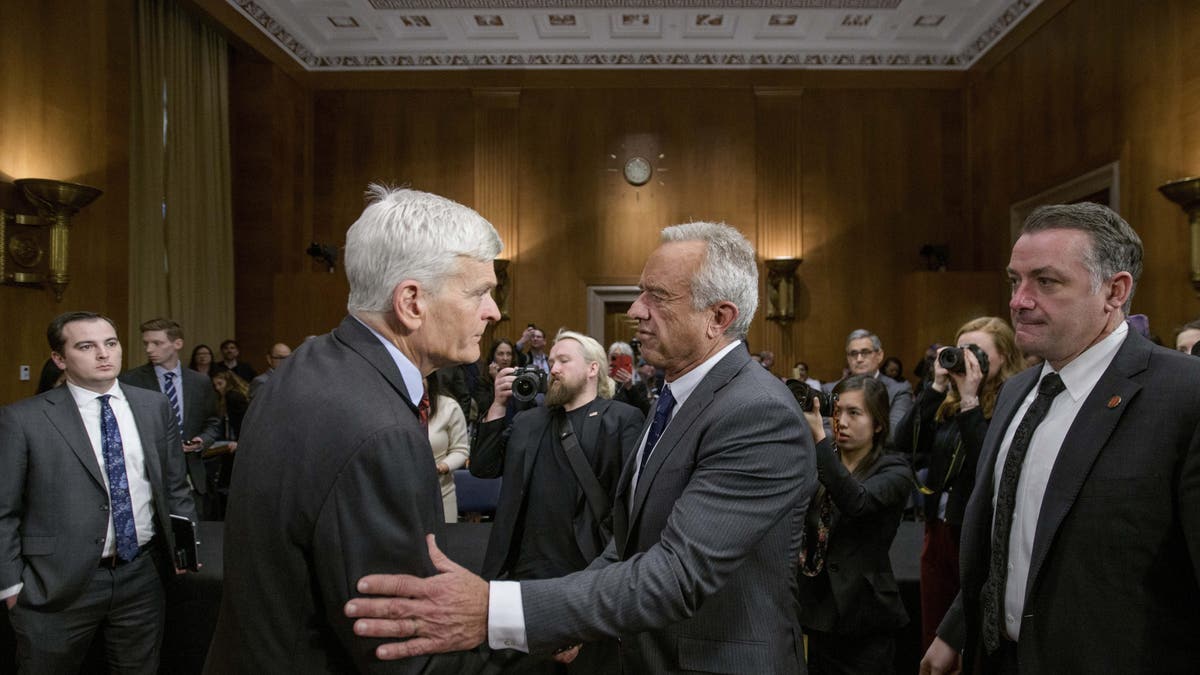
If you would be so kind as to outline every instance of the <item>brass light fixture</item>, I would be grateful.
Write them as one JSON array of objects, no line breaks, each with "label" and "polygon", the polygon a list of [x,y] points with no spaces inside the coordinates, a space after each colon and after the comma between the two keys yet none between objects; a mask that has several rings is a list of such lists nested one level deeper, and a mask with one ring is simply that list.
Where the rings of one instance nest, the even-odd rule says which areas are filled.
[{"label": "brass light fixture", "polygon": [[0,252],[0,282],[15,285],[50,286],[59,302],[69,281],[68,263],[70,220],[79,210],[91,203],[103,193],[94,187],[47,179],[20,179],[13,182],[22,190],[27,200],[38,208],[39,216],[0,211],[0,240],[4,248]]},{"label": "brass light fixture", "polygon": [[795,318],[794,288],[795,284],[795,272],[803,260],[796,258],[774,258],[764,261],[768,271],[767,284],[767,304],[766,319],[783,324],[787,324]]},{"label": "brass light fixture", "polygon": [[1158,188],[1166,198],[1179,205],[1187,215],[1189,219],[1191,260],[1191,285],[1200,294],[1200,177],[1190,177],[1172,181],[1162,185]]}]

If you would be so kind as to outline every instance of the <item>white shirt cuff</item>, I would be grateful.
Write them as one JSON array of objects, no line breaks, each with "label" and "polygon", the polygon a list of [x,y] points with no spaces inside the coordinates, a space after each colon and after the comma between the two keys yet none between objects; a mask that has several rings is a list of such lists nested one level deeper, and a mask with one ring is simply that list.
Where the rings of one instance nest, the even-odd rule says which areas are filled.
[{"label": "white shirt cuff", "polygon": [[511,649],[529,653],[524,620],[522,596],[519,582],[509,581],[492,581],[489,585],[488,636],[489,647],[495,650]]},{"label": "white shirt cuff", "polygon": [[[4,600],[8,598],[19,594],[23,587],[23,583],[18,583],[16,585],[0,590],[0,600]],[[523,625],[522,627],[522,635],[523,633]]]}]

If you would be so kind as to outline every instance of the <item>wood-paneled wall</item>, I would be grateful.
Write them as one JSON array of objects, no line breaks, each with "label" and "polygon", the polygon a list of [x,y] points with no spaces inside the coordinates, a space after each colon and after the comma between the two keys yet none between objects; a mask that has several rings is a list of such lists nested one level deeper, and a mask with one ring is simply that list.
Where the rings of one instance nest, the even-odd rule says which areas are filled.
[{"label": "wood-paneled wall", "polygon": [[[124,0],[84,3],[71,11],[36,0],[6,1],[3,7],[3,38],[0,43],[0,180],[7,183],[16,178],[48,178],[88,184],[103,189],[104,195],[73,218],[70,239],[69,269],[71,280],[61,303],[47,290],[0,286],[0,405],[33,394],[42,365],[49,355],[44,330],[51,319],[61,312],[82,309],[100,312],[114,319],[126,350],[140,350],[140,337],[128,334],[129,75],[131,3]],[[18,381],[18,368],[22,364],[32,367],[31,381]],[[6,199],[16,198],[11,185],[7,186]]]},{"label": "wood-paneled wall", "polygon": [[1009,205],[1115,160],[1120,162],[1120,211],[1143,238],[1146,268],[1134,299],[1133,312],[1149,315],[1152,330],[1173,345],[1174,328],[1200,314],[1200,301],[1190,287],[1187,221],[1182,211],[1158,193],[1157,186],[1173,179],[1200,174],[1200,69],[1195,68],[1195,37],[1200,34],[1200,4],[1190,0],[1143,2],[1136,0],[1078,0],[1066,6],[998,63],[973,75],[967,91],[973,229],[980,234],[973,264],[982,269],[1004,267],[1009,256]]}]

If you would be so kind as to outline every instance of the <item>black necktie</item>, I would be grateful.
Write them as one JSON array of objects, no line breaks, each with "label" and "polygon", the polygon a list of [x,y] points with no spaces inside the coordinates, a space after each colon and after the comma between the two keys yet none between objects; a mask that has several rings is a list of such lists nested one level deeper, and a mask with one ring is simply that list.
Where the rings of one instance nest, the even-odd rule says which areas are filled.
[{"label": "black necktie", "polygon": [[1018,425],[1005,460],[996,500],[989,569],[989,574],[981,592],[984,643],[989,655],[997,650],[1004,635],[1004,600],[1006,584],[1010,534],[1015,505],[1016,492],[1022,466],[1035,430],[1045,417],[1054,398],[1066,388],[1061,378],[1057,373],[1052,372],[1044,377],[1039,384],[1037,395]]},{"label": "black necktie", "polygon": [[639,473],[644,469],[652,450],[664,431],[666,427],[675,404],[675,400],[668,386],[664,386],[656,405],[655,415],[644,446],[639,466]]}]

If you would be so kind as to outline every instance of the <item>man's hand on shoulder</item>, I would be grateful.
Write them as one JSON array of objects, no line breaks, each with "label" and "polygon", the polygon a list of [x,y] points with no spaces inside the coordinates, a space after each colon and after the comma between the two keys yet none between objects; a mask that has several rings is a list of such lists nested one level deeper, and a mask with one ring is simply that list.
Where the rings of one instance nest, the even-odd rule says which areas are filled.
[{"label": "man's hand on shoulder", "polygon": [[376,655],[383,660],[401,659],[419,655],[474,649],[487,639],[489,587],[487,582],[452,561],[437,548],[433,534],[427,536],[430,557],[439,574],[426,578],[403,575],[370,575],[358,580],[357,591],[378,597],[352,598],[344,608],[346,616],[357,619],[354,624],[354,634],[365,637],[407,639],[403,642],[384,644],[377,648]]}]

